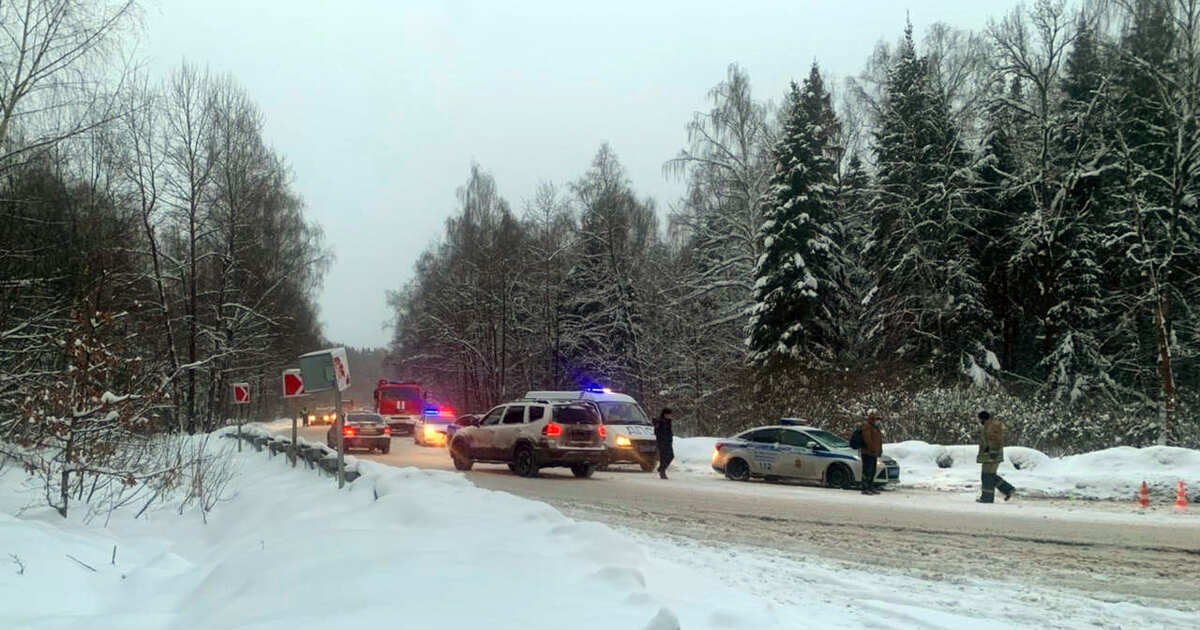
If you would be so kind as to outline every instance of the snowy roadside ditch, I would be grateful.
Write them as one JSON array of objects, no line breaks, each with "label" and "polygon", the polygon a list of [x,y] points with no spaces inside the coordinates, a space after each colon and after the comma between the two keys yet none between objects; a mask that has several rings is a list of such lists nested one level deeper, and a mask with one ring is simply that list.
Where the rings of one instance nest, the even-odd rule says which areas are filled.
[{"label": "snowy roadside ditch", "polygon": [[[459,473],[390,467],[363,459],[352,462],[360,477],[345,488],[291,467],[287,459],[248,447],[238,454],[233,440],[215,440],[240,472],[205,520],[194,510],[181,513],[169,505],[134,519],[131,511],[116,511],[105,528],[77,517],[65,520],[40,504],[39,487],[16,465],[0,469],[0,627],[43,629],[73,628],[137,630],[216,628],[284,629],[341,627],[529,629],[567,627],[587,629],[790,628],[814,623],[831,628],[856,628],[871,624],[902,628],[1041,627],[1048,618],[1058,627],[1135,624],[1148,619],[1166,626],[1188,627],[1200,621],[1199,613],[1157,608],[1136,601],[1100,602],[1082,595],[973,580],[947,581],[816,561],[793,560],[751,549],[621,531],[602,524],[573,520],[547,504],[477,487]],[[592,483],[571,479],[546,483]]]},{"label": "snowy roadside ditch", "polygon": [[[1125,446],[1054,459],[1032,448],[1014,446],[1005,448],[1005,462],[1000,466],[999,474],[1017,487],[1020,496],[1027,498],[1068,499],[1134,502],[1143,481],[1148,483],[1153,504],[1168,507],[1176,500],[1176,483],[1181,480],[1185,483],[1189,502],[1195,504],[1200,497],[1200,450],[1160,446],[1137,448]],[[935,445],[917,440],[884,444],[883,453],[899,461],[901,469],[900,487],[955,492],[977,491],[980,483],[980,467],[975,461],[977,445]],[[675,439],[676,468],[691,474],[720,476],[711,467],[711,457],[715,443],[723,438],[696,437]]]}]

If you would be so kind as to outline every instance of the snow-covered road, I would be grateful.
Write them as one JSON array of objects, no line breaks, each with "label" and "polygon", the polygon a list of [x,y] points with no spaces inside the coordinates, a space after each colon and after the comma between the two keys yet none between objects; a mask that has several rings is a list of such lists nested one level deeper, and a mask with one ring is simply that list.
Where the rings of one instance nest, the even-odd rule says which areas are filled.
[{"label": "snow-covered road", "polygon": [[[211,445],[230,453],[237,475],[205,522],[195,509],[175,510],[176,497],[136,520],[131,511],[118,511],[107,524],[62,518],[42,504],[41,488],[17,466],[0,467],[0,555],[13,561],[0,567],[0,628],[126,630],[378,628],[439,628],[633,630],[844,628],[1194,628],[1200,626],[1200,600],[1182,595],[1139,596],[1127,586],[1145,570],[1096,556],[1088,560],[1098,582],[1086,591],[1048,578],[1047,564],[1066,564],[1053,554],[1033,562],[1043,548],[1058,554],[1095,547],[948,532],[954,527],[925,531],[902,526],[839,524],[837,513],[906,512],[902,501],[925,506],[948,522],[988,519],[955,506],[960,496],[901,491],[874,498],[814,488],[721,482],[692,471],[665,482],[636,472],[611,472],[584,480],[548,472],[542,479],[516,479],[502,467],[483,466],[468,475],[355,460],[362,477],[341,491],[330,477],[252,448],[235,454],[231,440],[219,439]],[[1127,513],[1069,510],[1065,526],[1100,527],[1129,525]],[[989,561],[1004,562],[1008,550],[993,550],[995,540],[1030,547],[1024,564],[1008,574],[980,574]],[[1138,530],[1195,533],[1196,519],[1149,514]],[[446,453],[394,441],[395,455],[442,468]],[[738,500],[771,512],[785,503],[803,508],[781,517],[735,515]],[[567,509],[517,496],[533,487],[555,496],[583,496],[582,502],[550,501]],[[1017,504],[1004,509],[1047,519],[1059,506]],[[943,545],[952,559],[975,555],[976,563],[957,565],[933,554]],[[1165,548],[1151,553],[1188,556],[1183,564],[1194,564],[1195,556]],[[1118,545],[1107,548],[1117,559],[1135,549]],[[902,566],[888,548],[911,559]],[[1184,575],[1176,579],[1191,589],[1196,582]],[[485,490],[505,484],[512,492]]]},{"label": "snow-covered road", "polygon": [[[877,497],[816,487],[761,482],[737,483],[693,467],[664,481],[631,467],[599,472],[590,480],[576,480],[566,469],[547,469],[536,479],[520,478],[499,465],[479,465],[465,476],[477,486],[548,502],[569,515],[647,533],[685,537],[701,543],[717,542],[770,550],[788,557],[813,557],[891,569],[939,579],[981,578],[1076,589],[1114,597],[1147,597],[1179,602],[1196,600],[1195,584],[1200,583],[1200,514],[1173,514],[1169,507],[1139,514],[1130,503],[1029,500],[983,505],[976,504],[970,491],[942,492],[901,487]],[[444,449],[413,446],[410,440],[396,438],[389,455],[355,455],[389,465],[454,470]],[[310,428],[303,437],[321,442],[325,428]]]}]

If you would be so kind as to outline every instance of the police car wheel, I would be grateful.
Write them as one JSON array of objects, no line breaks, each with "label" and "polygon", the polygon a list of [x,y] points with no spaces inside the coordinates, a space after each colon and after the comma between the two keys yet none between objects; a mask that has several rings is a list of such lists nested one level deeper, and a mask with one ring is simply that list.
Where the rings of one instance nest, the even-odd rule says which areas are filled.
[{"label": "police car wheel", "polygon": [[729,461],[726,466],[726,475],[728,479],[736,481],[748,481],[750,478],[750,469],[748,464],[745,460],[738,458],[734,458]]},{"label": "police car wheel", "polygon": [[833,464],[827,470],[825,474],[826,485],[831,488],[848,489],[852,483],[852,473],[847,467],[841,464]]}]

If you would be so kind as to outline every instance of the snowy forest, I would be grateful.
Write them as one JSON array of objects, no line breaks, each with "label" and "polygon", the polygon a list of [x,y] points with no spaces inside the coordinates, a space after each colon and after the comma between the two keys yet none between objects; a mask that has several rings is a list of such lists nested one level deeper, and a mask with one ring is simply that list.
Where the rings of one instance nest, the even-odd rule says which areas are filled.
[{"label": "snowy forest", "polygon": [[682,149],[664,162],[664,174],[686,182],[686,195],[663,206],[633,191],[614,146],[601,145],[589,169],[572,182],[546,184],[515,208],[483,165],[471,169],[443,235],[419,260],[412,281],[388,295],[397,324],[390,363],[466,411],[479,411],[532,389],[602,384],[637,395],[651,413],[670,405],[685,433],[714,436],[790,415],[844,431],[870,406],[885,410],[887,440],[970,441],[978,430],[974,412],[985,407],[1004,418],[1014,442],[1059,453],[1124,444],[1200,445],[1200,209],[1200,0],[1140,0],[1076,3],[1042,0],[993,19],[978,33],[939,23],[921,35],[898,23],[895,42],[879,43],[860,74],[834,84],[818,66],[796,68],[797,79],[785,94],[754,94],[747,71],[734,64],[709,92],[710,108],[680,123]]},{"label": "snowy forest", "polygon": [[39,0],[0,5],[0,236],[0,446],[45,480],[48,502],[65,516],[71,497],[104,498],[113,503],[150,500],[176,483],[186,467],[197,489],[208,458],[154,436],[210,431],[232,416],[231,382],[248,381],[255,393],[249,416],[275,411],[280,370],[321,342],[314,297],[330,259],[319,227],[307,221],[284,160],[263,142],[263,116],[236,79],[184,63],[166,77],[151,76],[127,54],[138,36],[139,8],[134,2]]}]

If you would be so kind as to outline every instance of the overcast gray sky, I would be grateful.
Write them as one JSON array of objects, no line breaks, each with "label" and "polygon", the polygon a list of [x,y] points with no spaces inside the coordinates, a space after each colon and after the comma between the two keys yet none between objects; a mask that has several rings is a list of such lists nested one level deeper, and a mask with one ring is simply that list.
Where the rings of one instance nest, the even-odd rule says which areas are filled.
[{"label": "overcast gray sky", "polygon": [[328,338],[353,346],[384,346],[390,338],[385,292],[404,285],[420,252],[438,237],[474,160],[495,176],[500,192],[519,213],[541,180],[564,185],[584,173],[601,142],[610,141],[640,195],[653,197],[664,213],[682,192],[682,184],[663,177],[662,167],[685,143],[685,126],[732,61],[747,69],[757,97],[779,101],[790,79],[802,80],[814,58],[836,80],[859,73],[877,41],[898,39],[909,11],[918,36],[937,20],[965,28],[980,28],[1018,4],[1013,0],[911,0],[907,3],[871,0],[627,2],[495,1],[152,0],[147,7],[144,52],[163,77],[184,59],[235,76],[259,105],[265,118],[267,140],[290,162],[309,217],[322,225],[336,258],[318,302]]}]

